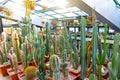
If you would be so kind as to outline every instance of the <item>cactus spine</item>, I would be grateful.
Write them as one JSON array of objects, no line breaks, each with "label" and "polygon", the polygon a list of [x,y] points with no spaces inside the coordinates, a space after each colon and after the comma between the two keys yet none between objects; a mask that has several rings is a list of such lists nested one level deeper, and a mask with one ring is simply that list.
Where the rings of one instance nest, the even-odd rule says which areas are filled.
[{"label": "cactus spine", "polygon": [[81,70],[82,79],[84,80],[86,72],[86,60],[85,62],[86,55],[85,57],[86,53],[86,43],[85,36],[86,38],[85,31],[85,26],[86,22],[85,18],[82,17],[81,20],[81,61],[82,65],[81,63],[81,68],[82,72]]},{"label": "cactus spine", "polygon": [[53,74],[53,79],[56,80],[61,80],[60,73],[60,66],[59,59],[57,55],[52,55],[50,58],[51,70],[52,68]]}]

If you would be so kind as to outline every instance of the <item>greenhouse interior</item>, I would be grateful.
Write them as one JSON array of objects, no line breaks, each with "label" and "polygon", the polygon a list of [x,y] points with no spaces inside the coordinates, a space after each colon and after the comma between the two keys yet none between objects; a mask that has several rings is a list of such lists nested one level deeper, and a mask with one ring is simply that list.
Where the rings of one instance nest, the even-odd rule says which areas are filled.
[{"label": "greenhouse interior", "polygon": [[120,22],[120,0],[0,0],[0,80],[120,80]]}]

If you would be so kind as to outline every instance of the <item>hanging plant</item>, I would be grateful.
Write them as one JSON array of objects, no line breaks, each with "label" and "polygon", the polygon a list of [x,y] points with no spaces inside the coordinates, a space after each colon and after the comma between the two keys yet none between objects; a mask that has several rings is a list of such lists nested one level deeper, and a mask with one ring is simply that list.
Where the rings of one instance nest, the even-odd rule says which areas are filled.
[{"label": "hanging plant", "polygon": [[52,21],[51,24],[52,26],[56,26],[58,24],[54,21]]},{"label": "hanging plant", "polygon": [[6,8],[2,11],[4,11],[5,15],[9,17],[12,16],[12,11],[10,9]]},{"label": "hanging plant", "polygon": [[42,6],[42,10],[47,10],[49,8],[46,6]]},{"label": "hanging plant", "polygon": [[43,21],[41,21],[41,24],[44,25],[46,23]]},{"label": "hanging plant", "polygon": [[2,10],[4,9],[0,8],[0,12],[4,11]]},{"label": "hanging plant", "polygon": [[32,11],[33,10],[34,10],[36,5],[37,5],[35,1],[33,0],[24,0],[23,2],[24,4],[25,9],[26,7],[26,11],[25,15],[30,18],[30,14]]}]

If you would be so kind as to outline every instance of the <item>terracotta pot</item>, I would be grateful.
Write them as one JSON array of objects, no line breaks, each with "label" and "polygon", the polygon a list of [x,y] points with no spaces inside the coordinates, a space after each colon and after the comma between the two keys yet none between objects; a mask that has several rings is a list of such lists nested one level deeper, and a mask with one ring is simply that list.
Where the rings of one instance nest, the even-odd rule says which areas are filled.
[{"label": "terracotta pot", "polygon": [[47,71],[50,71],[50,68],[49,63],[46,63],[45,66]]},{"label": "terracotta pot", "polygon": [[20,61],[19,60],[18,65],[22,65],[22,62]]},{"label": "terracotta pot", "polygon": [[5,64],[7,65],[0,65],[0,76],[4,76],[9,75],[7,73],[7,69],[10,68],[10,64]]},{"label": "terracotta pot", "polygon": [[46,56],[44,57],[45,63],[49,62],[49,58],[51,57],[48,56]]},{"label": "terracotta pot", "polygon": [[78,76],[80,73],[80,69],[76,70],[72,69],[71,68],[68,72],[74,75]]},{"label": "terracotta pot", "polygon": [[20,70],[22,69],[19,70],[19,68],[17,72],[15,72],[12,68],[8,68],[10,69],[7,69],[8,74],[10,78],[10,80],[20,80],[18,78],[18,74],[20,74],[24,72]]},{"label": "terracotta pot", "polygon": [[102,73],[102,78],[106,80],[109,76],[109,72],[107,68],[105,66],[104,68],[105,71],[106,72]]},{"label": "terracotta pot", "polygon": [[23,73],[19,73],[21,74],[18,74],[18,79],[21,80],[25,80],[25,75]]}]

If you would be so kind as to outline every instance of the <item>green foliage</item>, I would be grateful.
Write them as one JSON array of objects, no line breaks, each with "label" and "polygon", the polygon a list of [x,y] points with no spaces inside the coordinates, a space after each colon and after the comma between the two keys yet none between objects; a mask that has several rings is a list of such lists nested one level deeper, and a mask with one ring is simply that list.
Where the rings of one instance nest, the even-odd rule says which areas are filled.
[{"label": "green foliage", "polygon": [[82,79],[84,79],[86,74],[86,60],[85,62],[86,58],[85,60],[86,56],[86,38],[85,40],[86,36],[85,33],[85,29],[86,25],[85,27],[86,23],[86,19],[82,17],[81,20],[81,52],[80,50],[81,54],[81,73]]}]

